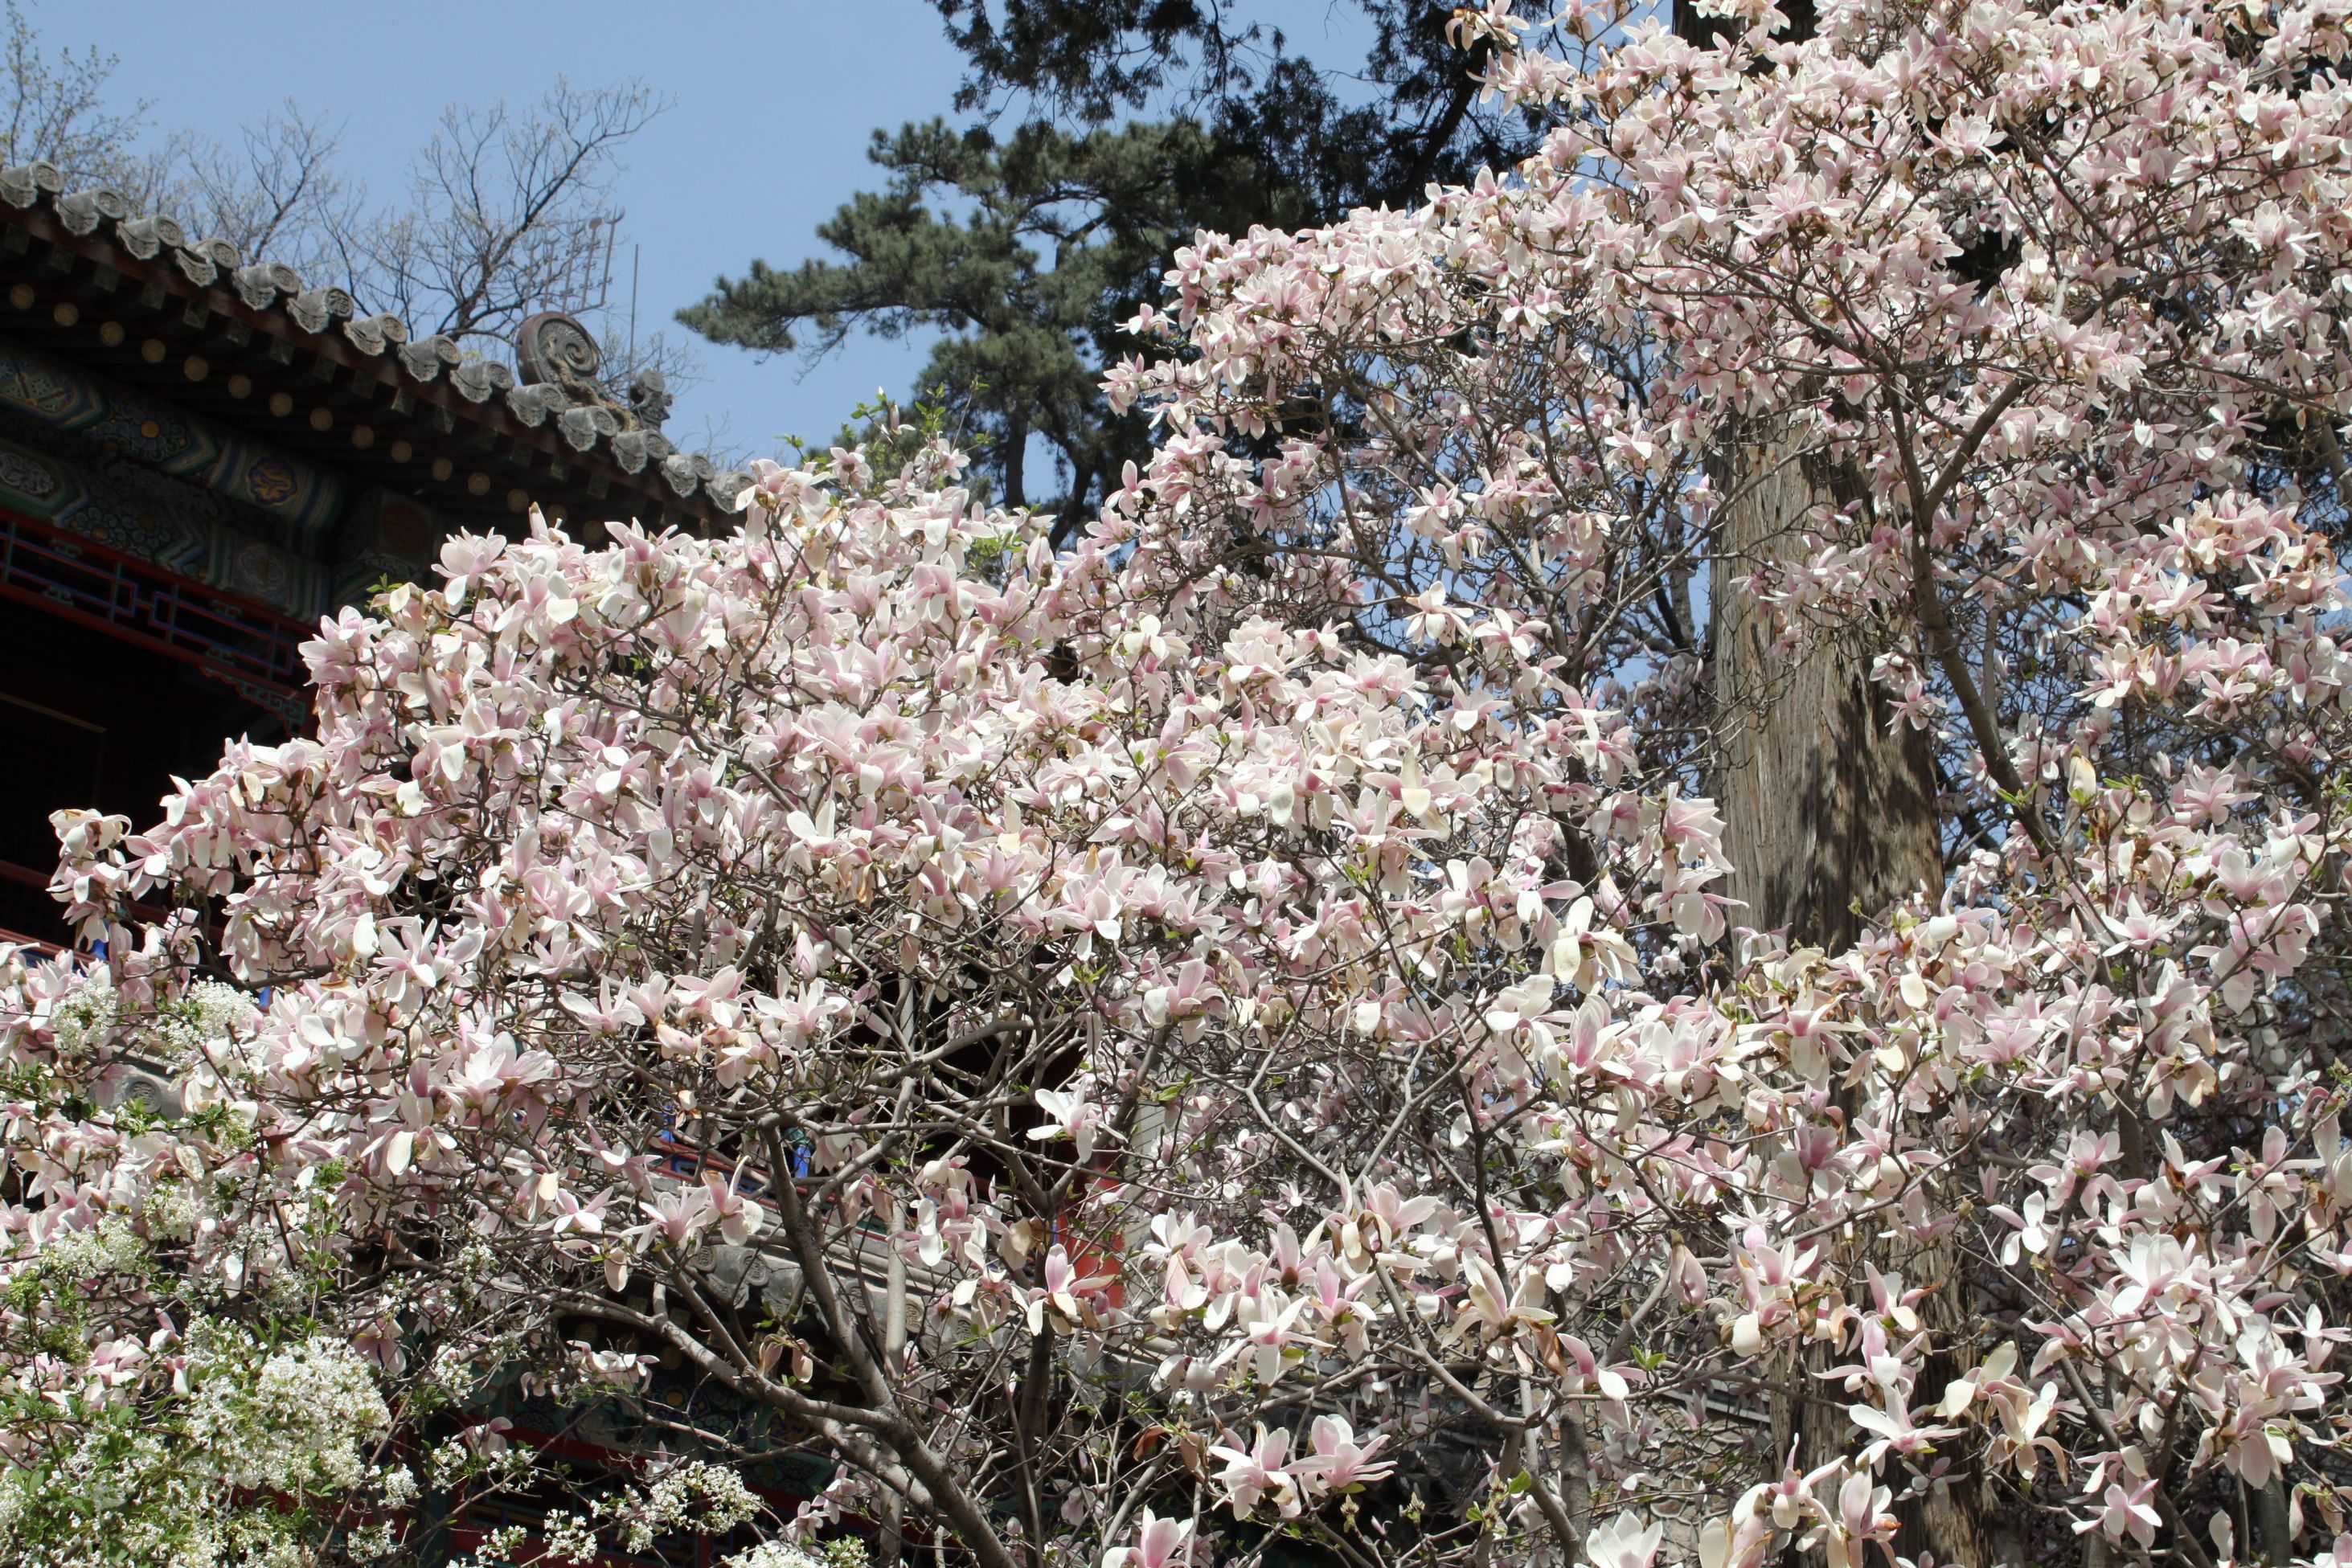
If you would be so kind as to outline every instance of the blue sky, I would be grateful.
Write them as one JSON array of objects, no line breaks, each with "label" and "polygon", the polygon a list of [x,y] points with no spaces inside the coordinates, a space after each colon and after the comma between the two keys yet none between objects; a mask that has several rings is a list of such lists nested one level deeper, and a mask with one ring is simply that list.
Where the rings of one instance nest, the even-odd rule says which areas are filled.
[{"label": "blue sky", "polygon": [[[343,122],[342,166],[383,197],[397,193],[407,161],[448,100],[534,99],[559,71],[585,85],[640,76],[676,103],[632,143],[619,187],[630,237],[642,246],[639,325],[656,326],[754,256],[784,265],[821,251],[813,228],[853,193],[878,183],[864,155],[870,130],[947,111],[961,67],[924,0],[821,0],[521,3],[518,0],[257,3],[253,0],[36,0],[26,7],[47,47],[94,45],[120,57],[112,95],[123,103],[146,99],[156,128],[185,127],[225,141],[289,96]],[[857,339],[803,377],[797,356],[764,361],[739,350],[701,346],[708,381],[682,396],[670,428],[683,438],[723,420],[734,444],[763,452],[782,434],[830,438],[853,405],[883,386],[902,392],[925,358],[925,346]],[[625,250],[617,287],[627,288]]]},{"label": "blue sky", "polygon": [[[96,47],[119,57],[110,94],[121,108],[143,99],[157,131],[184,128],[223,141],[290,97],[306,110],[326,110],[342,131],[341,167],[382,199],[398,195],[407,162],[447,101],[533,100],[560,72],[586,86],[640,77],[675,103],[631,144],[618,192],[641,256],[637,309],[641,331],[703,296],[718,273],[740,274],[753,256],[784,267],[824,251],[813,230],[852,193],[880,183],[866,155],[871,131],[948,112],[961,68],[928,0],[397,0],[391,5],[339,0],[26,0],[46,48]],[[929,340],[889,342],[860,336],[805,373],[797,355],[764,361],[740,350],[698,344],[708,380],[684,392],[668,428],[684,444],[715,427],[738,452],[771,452],[783,434],[829,440],[855,405],[882,388],[903,394],[927,357]],[[1326,0],[1259,0],[1248,13],[1284,27],[1295,51],[1359,60],[1365,43],[1352,8]],[[628,287],[625,250],[616,287]]]}]

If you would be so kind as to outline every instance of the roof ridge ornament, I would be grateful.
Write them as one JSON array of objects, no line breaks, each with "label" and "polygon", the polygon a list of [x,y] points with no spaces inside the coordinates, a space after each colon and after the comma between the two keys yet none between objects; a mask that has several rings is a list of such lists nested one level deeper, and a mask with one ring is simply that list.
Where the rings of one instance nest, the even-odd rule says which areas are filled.
[{"label": "roof ridge ornament", "polygon": [[571,378],[593,382],[602,365],[602,351],[593,336],[575,319],[560,311],[542,311],[525,318],[518,331],[515,345],[520,378],[526,384],[555,383],[562,386]]},{"label": "roof ridge ornament", "polygon": [[63,190],[63,173],[53,164],[42,159],[0,170],[0,198],[17,207],[30,207],[45,193],[54,196]]},{"label": "roof ridge ornament", "polygon": [[352,295],[341,287],[327,286],[305,289],[286,302],[285,310],[304,330],[316,334],[325,333],[333,321],[349,319],[356,314],[356,302]]},{"label": "roof ridge ornament", "polygon": [[[667,418],[672,400],[664,377],[658,370],[646,369],[630,377],[625,402],[600,380],[604,354],[594,336],[575,318],[559,311],[541,311],[525,319],[517,331],[515,347],[519,376],[524,385],[558,388],[572,403],[562,426],[567,439],[584,451],[601,435],[608,437],[635,429],[657,427]],[[590,409],[605,417],[588,418],[582,411]]]}]

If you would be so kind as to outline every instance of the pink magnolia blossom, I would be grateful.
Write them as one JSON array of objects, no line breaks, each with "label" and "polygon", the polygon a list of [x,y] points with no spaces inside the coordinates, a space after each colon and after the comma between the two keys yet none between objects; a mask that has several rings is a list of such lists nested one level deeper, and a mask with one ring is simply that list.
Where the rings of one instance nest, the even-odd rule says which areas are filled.
[{"label": "pink magnolia blossom", "polygon": [[[1246,1555],[1272,1521],[1444,1567],[1545,1561],[1650,1568],[1680,1518],[1705,1568],[1956,1557],[1946,1520],[2052,1563],[2105,1541],[2158,1543],[2220,1486],[2293,1498],[2315,1549],[2349,1425],[2335,1358],[2352,1324],[2352,1152],[2341,1134],[2352,667],[2340,562],[2352,109],[2328,4],[1977,6],[1727,5],[1703,44],[1633,5],[1580,4],[1541,21],[1496,0],[1451,18],[1490,113],[1542,128],[1536,156],[1325,224],[1183,243],[1106,390],[1153,438],[1075,530],[981,503],[958,453],[890,414],[875,445],[752,476],[740,523],[699,538],[611,518],[444,540],[436,570],[320,625],[310,724],[276,745],[236,740],[142,822],[64,810],[53,889],[87,950],[0,955],[0,1401],[9,1474],[72,1475],[91,1421],[131,1421],[216,1511],[252,1499],[187,1469],[276,1344],[347,1420],[320,1453],[406,1452],[427,1409],[477,1424],[507,1377],[608,1389],[660,1356],[839,1467],[809,1530],[853,1510],[1012,1568],[1030,1555],[1154,1568]],[[1797,920],[1731,862],[1796,784],[1741,763],[1743,737],[1800,721],[1916,756],[1921,787],[1796,858],[1825,872],[1902,830],[1923,853],[1876,904]],[[375,1509],[389,1483],[354,1471],[304,1495]],[[185,1088],[177,1121],[125,1096],[154,1071]],[[1723,1436],[1790,1424],[1805,1441],[1771,1456]]]},{"label": "pink magnolia blossom", "polygon": [[1115,1547],[1105,1552],[1102,1568],[1171,1568],[1188,1560],[1188,1549],[1194,1526],[1192,1521],[1157,1517],[1148,1506],[1142,1511],[1133,1547]]}]

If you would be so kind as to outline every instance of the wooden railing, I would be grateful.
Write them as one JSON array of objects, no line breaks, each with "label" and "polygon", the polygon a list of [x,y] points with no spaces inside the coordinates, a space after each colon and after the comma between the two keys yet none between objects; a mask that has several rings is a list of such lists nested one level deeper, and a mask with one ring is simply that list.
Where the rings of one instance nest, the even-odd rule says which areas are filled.
[{"label": "wooden railing", "polygon": [[63,530],[20,512],[0,507],[0,595],[198,667],[299,727],[307,716],[307,671],[299,645],[316,632],[302,621]]}]

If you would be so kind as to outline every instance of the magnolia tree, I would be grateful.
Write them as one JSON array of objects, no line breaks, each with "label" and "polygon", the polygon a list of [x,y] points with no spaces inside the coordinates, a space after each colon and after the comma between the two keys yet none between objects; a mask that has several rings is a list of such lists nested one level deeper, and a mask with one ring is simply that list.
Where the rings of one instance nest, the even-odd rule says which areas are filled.
[{"label": "magnolia tree", "polygon": [[[452,540],[434,588],[395,588],[311,643],[316,738],[233,747],[150,828],[65,811],[58,886],[91,951],[6,961],[0,1542],[25,1562],[354,1560],[427,1552],[453,1493],[529,1484],[534,1455],[482,1417],[501,1386],[629,1410],[648,1436],[641,1469],[550,1517],[529,1547],[555,1561],[751,1530],[745,1563],[799,1563],[862,1519],[887,1559],[926,1550],[996,1568],[1189,1568],[1304,1550],[1354,1567],[1826,1562],[2352,1561],[2336,1343],[2352,1332],[2352,1152],[2343,1146],[2346,658],[2338,565],[2352,192],[2344,5],[1822,5],[1811,28],[1750,2],[1680,37],[1632,13],[1574,7],[1537,35],[1500,8],[1459,16],[1496,90],[1555,128],[1526,167],[1318,232],[1202,240],[1171,273],[1163,358],[1111,380],[1163,433],[1084,541],[1056,556],[1037,520],[976,508],[944,446],[763,473],[735,535]],[[1736,598],[1791,663],[1866,629],[1881,716],[1933,754],[1936,869],[1833,951],[1768,928],[1726,892],[1727,734],[1789,716],[1737,711],[1700,620]],[[786,1519],[742,1484],[740,1437],[646,1383],[655,1359],[837,1467],[824,1495]],[[1748,562],[1720,543],[1747,496],[1791,473],[1811,488],[1783,548]],[[120,1091],[133,1066],[178,1075],[185,1113],[165,1120]]]}]

